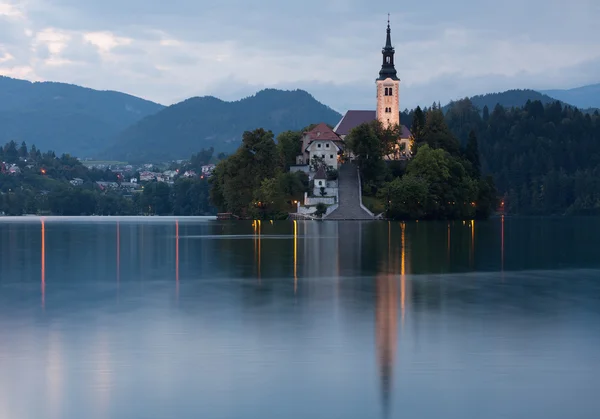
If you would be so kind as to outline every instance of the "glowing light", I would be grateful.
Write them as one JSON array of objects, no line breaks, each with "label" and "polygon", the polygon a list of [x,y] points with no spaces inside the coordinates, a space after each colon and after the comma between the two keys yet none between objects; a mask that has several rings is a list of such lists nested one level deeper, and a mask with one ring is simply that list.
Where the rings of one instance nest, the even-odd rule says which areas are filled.
[{"label": "glowing light", "polygon": [[403,325],[404,323],[405,307],[405,303],[406,273],[406,265],[405,260],[406,256],[405,241],[405,225],[402,225],[401,242],[401,319]]},{"label": "glowing light", "polygon": [[504,264],[504,224],[505,218],[504,220],[504,215],[502,215],[501,220],[501,268],[503,272]]},{"label": "glowing light", "polygon": [[41,170],[41,174],[45,175],[46,173],[46,171],[43,167]]}]

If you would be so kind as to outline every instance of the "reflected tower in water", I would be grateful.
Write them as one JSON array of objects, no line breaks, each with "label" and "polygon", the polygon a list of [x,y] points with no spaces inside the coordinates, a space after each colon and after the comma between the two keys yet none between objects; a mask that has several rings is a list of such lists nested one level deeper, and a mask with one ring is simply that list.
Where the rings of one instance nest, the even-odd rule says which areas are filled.
[{"label": "reflected tower in water", "polygon": [[397,318],[398,284],[393,274],[384,273],[377,276],[376,282],[376,336],[377,356],[381,385],[383,408],[385,414],[387,415],[389,411],[389,402],[393,379],[393,369],[397,347],[398,329]]}]

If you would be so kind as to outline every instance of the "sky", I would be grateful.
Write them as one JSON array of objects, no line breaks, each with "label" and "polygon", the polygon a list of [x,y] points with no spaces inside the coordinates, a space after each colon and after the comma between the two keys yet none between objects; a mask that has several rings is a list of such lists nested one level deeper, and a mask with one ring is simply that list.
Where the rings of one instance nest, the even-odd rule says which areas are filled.
[{"label": "sky", "polygon": [[447,0],[375,2],[367,0],[168,0],[0,0],[0,74],[33,81],[59,81],[104,90],[117,90],[169,105],[193,96],[211,95],[227,100],[238,100],[267,87],[306,90],[322,102],[341,112],[350,109],[375,109],[375,81],[381,65],[381,49],[385,43],[386,14],[391,13],[392,40],[396,50],[396,66],[401,82],[400,105],[402,109],[513,88],[551,89],[576,87],[600,82],[600,0]]}]

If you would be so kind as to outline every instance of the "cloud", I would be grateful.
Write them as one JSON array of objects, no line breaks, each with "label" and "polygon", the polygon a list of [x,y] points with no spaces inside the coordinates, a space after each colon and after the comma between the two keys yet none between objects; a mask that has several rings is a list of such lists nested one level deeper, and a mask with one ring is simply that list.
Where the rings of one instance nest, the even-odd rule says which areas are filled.
[{"label": "cloud", "polygon": [[[380,49],[384,43],[386,12],[367,0],[306,0],[302,2],[258,1],[251,5],[245,0],[148,2],[144,0],[26,0],[9,2],[0,0],[0,74],[17,75],[35,80],[46,79],[83,84],[92,88],[120,90],[167,104],[195,95],[211,94],[226,99],[237,99],[264,87],[305,88],[321,101],[341,112],[349,108],[373,108],[374,84],[381,61]],[[578,6],[566,8],[560,0],[508,0],[492,3],[475,0],[459,0],[450,3],[438,0],[425,7],[415,2],[400,6],[386,5],[392,9],[393,40],[396,47],[398,72],[402,80],[401,108],[507,88],[528,87],[540,88],[567,87],[598,81],[600,53],[595,43],[599,36],[600,3],[595,0],[576,0]]]}]

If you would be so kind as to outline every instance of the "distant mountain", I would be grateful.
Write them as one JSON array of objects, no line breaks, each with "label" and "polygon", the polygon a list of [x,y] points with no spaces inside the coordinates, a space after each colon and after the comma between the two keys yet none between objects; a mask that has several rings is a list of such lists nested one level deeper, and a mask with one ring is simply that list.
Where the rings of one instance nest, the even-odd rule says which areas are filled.
[{"label": "distant mountain", "polygon": [[[496,93],[492,93],[474,96],[469,98],[475,107],[482,111],[485,106],[487,106],[491,112],[497,104],[507,108],[516,107],[521,107],[526,104],[528,100],[533,101],[537,100],[542,102],[544,104],[556,102],[556,99],[533,90],[526,89],[524,90],[515,90],[517,89]],[[446,105],[445,109],[452,105],[452,101],[450,104]]]},{"label": "distant mountain", "polygon": [[303,90],[285,91],[273,89],[265,89],[252,96],[238,101],[228,102],[212,97],[194,97],[164,109],[156,114],[145,118],[122,132],[104,154],[105,158],[133,161],[149,161],[186,158],[203,148],[214,147],[216,152],[231,152],[239,146],[244,131],[260,128],[273,131],[275,135],[285,130],[299,130],[313,123],[323,122],[333,125],[337,124],[342,115],[319,102],[312,96]]},{"label": "distant mountain", "polygon": [[600,82],[599,84],[589,85],[572,89],[562,90],[549,90],[541,91],[541,93],[557,99],[566,103],[568,103],[581,109],[594,108],[600,108]]},{"label": "distant mountain", "polygon": [[29,146],[34,144],[41,150],[53,150],[58,153],[68,153],[78,156],[94,155],[106,147],[106,140],[113,138],[121,131],[144,117],[160,111],[164,106],[129,95],[112,91],[100,91],[69,84],[50,82],[32,82],[0,76],[0,145],[12,140],[19,142],[25,141]]}]

